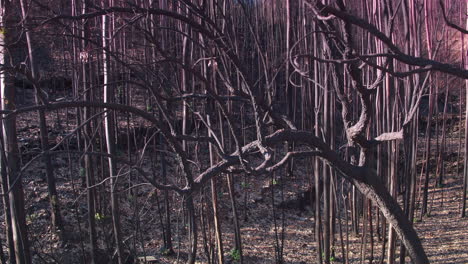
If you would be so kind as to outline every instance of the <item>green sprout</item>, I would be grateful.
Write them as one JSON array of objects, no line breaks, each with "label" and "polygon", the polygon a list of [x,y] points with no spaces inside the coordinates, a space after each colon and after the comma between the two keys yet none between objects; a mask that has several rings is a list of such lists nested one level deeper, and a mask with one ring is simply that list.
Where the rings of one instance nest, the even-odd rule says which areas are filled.
[{"label": "green sprout", "polygon": [[38,218],[38,214],[34,213],[30,214],[26,216],[26,221],[31,223]]},{"label": "green sprout", "polygon": [[106,219],[105,218],[105,216],[104,215],[100,213],[96,213],[95,215],[95,219],[99,221]]},{"label": "green sprout", "polygon": [[234,261],[239,261],[240,259],[240,250],[236,249],[232,249],[229,253],[231,257]]},{"label": "green sprout", "polygon": [[80,177],[84,177],[85,175],[85,168],[81,167],[79,171],[79,173]]}]

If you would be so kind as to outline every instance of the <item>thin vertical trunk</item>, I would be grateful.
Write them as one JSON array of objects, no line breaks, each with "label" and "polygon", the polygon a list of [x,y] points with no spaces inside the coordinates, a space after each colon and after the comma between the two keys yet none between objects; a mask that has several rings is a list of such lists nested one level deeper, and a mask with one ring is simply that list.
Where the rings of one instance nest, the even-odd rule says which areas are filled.
[{"label": "thin vertical trunk", "polygon": [[[404,172],[403,176],[404,180],[404,196],[403,200],[404,206],[404,211],[407,218],[411,221],[413,220],[409,217],[412,206],[411,201],[412,187],[411,189],[413,175],[412,170],[412,165],[411,161],[413,156],[412,147],[414,144],[414,139],[413,134],[414,130],[410,129],[413,127],[414,121],[410,123],[410,127],[404,127],[403,129],[404,147],[403,145],[405,163],[404,164]],[[411,33],[409,21],[409,12],[408,3],[404,1],[402,10],[403,20],[403,27],[405,39],[405,44],[404,48],[406,53],[410,53],[411,47]],[[415,89],[410,86],[412,80],[411,76],[404,81],[404,110],[407,112],[411,107],[410,100],[411,102],[411,90]],[[404,264],[405,262],[406,250],[403,244],[400,247],[400,264]],[[410,66],[406,66],[406,70],[410,70]]]},{"label": "thin vertical trunk", "polygon": [[448,116],[447,118],[447,112],[449,93],[448,83],[446,83],[444,106],[442,118],[443,120],[442,128],[442,132],[441,149],[439,155],[438,162],[437,162],[439,170],[438,171],[438,185],[441,189],[442,188],[445,171],[444,164],[445,155],[446,143],[446,138],[447,130],[446,128]]},{"label": "thin vertical trunk", "polygon": [[[331,242],[330,241],[331,237],[330,226],[330,210],[331,212],[330,203],[330,180],[331,176],[329,168],[327,163],[324,161],[322,166],[323,172],[323,189],[324,205],[323,212],[324,216],[323,221],[323,241],[324,263],[329,264],[330,262],[330,258],[331,254],[330,249]],[[329,142],[329,120],[328,113],[330,112],[329,103],[330,105],[329,96],[329,90],[325,90],[323,97],[323,133],[325,137],[326,142]],[[324,86],[329,87],[326,83]],[[327,78],[323,81],[326,82]]]},{"label": "thin vertical trunk", "polygon": [[[368,234],[367,227],[368,216],[365,212],[363,215],[363,225],[362,230],[361,245],[361,259],[360,263],[363,264],[366,258],[367,244],[367,238]],[[366,210],[367,210],[367,206],[369,202],[369,199],[365,198],[364,200],[363,198],[363,209]]]},{"label": "thin vertical trunk", "polygon": [[[116,246],[118,264],[123,264],[124,262],[122,239],[120,223],[119,198],[116,190],[118,181],[117,176],[117,169],[115,159],[109,156],[108,160],[110,183],[110,190],[113,230]],[[102,33],[103,55],[103,69],[104,103],[112,103],[114,100],[113,87],[109,84],[110,80],[110,61],[107,53],[110,47],[108,41],[109,24],[107,15],[102,15]],[[114,137],[115,129],[115,125],[113,121],[112,112],[108,109],[104,109],[106,112],[104,118],[105,134],[107,149],[107,153],[113,157],[115,154],[115,135]]]},{"label": "thin vertical trunk", "polygon": [[[165,248],[168,254],[173,254],[174,252],[172,242],[171,214],[171,206],[169,201],[170,195],[168,189],[163,191],[165,210],[165,221],[166,231],[164,239],[165,241]],[[166,143],[161,133],[159,139],[161,146],[162,150],[160,154],[161,171],[163,184],[167,184],[167,174],[166,147]],[[165,30],[161,30],[157,33],[159,33],[160,41],[160,45],[162,49],[166,49],[166,41],[169,41]],[[165,11],[168,7],[167,0],[159,0],[159,7]],[[156,48],[153,46],[152,53],[152,62],[156,65],[157,55]],[[166,19],[163,15],[160,19],[160,24],[162,28],[167,27]],[[149,26],[155,27],[153,29],[154,34],[157,35],[155,31],[157,27],[153,23]],[[151,17],[154,19],[154,16]]]},{"label": "thin vertical trunk", "polygon": [[[12,229],[16,263],[19,264],[27,264],[31,263],[31,259],[25,214],[24,196],[22,179],[19,173],[19,157],[16,130],[16,117],[3,119],[2,130],[5,147],[6,159],[6,171],[8,180],[9,194],[9,199],[11,211]],[[13,85],[12,80],[3,70],[0,75],[1,110],[13,110],[16,108],[15,103],[15,89]],[[9,64],[9,59],[5,47],[9,46],[8,39],[9,35],[7,30],[4,30],[0,37],[0,64]],[[10,18],[9,1],[4,1],[0,3],[0,25],[3,29],[10,29],[8,23]]]},{"label": "thin vertical trunk", "polygon": [[[398,181],[396,173],[396,162],[397,156],[394,152],[390,152],[391,158],[390,169],[390,186],[389,190],[392,196],[392,197],[396,199],[397,191],[397,181]],[[389,227],[388,232],[389,230],[388,239],[388,244],[387,263],[389,264],[393,264],[395,261],[396,236],[395,231],[392,224],[389,224]],[[395,142],[390,142],[391,146],[390,149],[394,149],[398,146],[395,146]]]},{"label": "thin vertical trunk", "polygon": [[0,262],[3,264],[7,264],[7,260],[3,250],[3,244],[0,240]]},{"label": "thin vertical trunk", "polygon": [[2,194],[2,200],[4,207],[5,229],[6,239],[8,251],[9,260],[11,263],[15,263],[15,256],[14,243],[12,229],[12,224],[10,203],[9,199],[8,190],[9,188],[7,172],[6,168],[7,164],[6,155],[4,146],[5,146],[3,137],[3,133],[0,133],[0,140],[1,146],[0,151],[0,155],[1,184],[3,196]]},{"label": "thin vertical trunk", "polygon": [[[171,209],[169,199],[170,198],[168,189],[163,191],[165,211],[165,231],[166,229],[164,240],[165,245],[165,249],[168,255],[172,255],[174,252],[172,242],[171,219]],[[167,163],[165,155],[165,142],[161,133],[160,138],[161,150],[160,154],[161,172],[163,184],[167,184],[167,167],[166,163]]]},{"label": "thin vertical trunk", "polygon": [[[51,217],[52,225],[56,231],[63,231],[62,219],[60,213],[60,209],[58,196],[56,188],[56,183],[52,165],[51,157],[49,154],[49,145],[48,132],[46,122],[46,118],[44,110],[38,110],[41,143],[43,154],[43,159],[46,169],[46,176],[48,188],[49,200],[51,211]],[[33,84],[35,92],[35,98],[38,105],[42,103],[42,97],[43,97],[41,88],[36,85],[36,66],[34,62],[32,42],[29,29],[25,33],[30,65],[31,76],[33,79]],[[26,10],[28,9],[24,0],[20,0],[23,21],[28,21]]]},{"label": "thin vertical trunk", "polygon": [[197,231],[196,218],[195,211],[192,194],[189,194],[184,197],[185,199],[185,204],[187,209],[188,215],[188,219],[189,241],[189,253],[188,257],[187,264],[194,264],[196,260],[197,246],[197,241],[198,243],[197,237],[198,233]]},{"label": "thin vertical trunk", "polygon": [[[95,186],[95,180],[94,159],[89,155],[84,155],[84,167],[86,186],[88,214],[87,216],[88,220],[89,245],[90,255],[90,264],[98,264],[97,259],[97,236],[95,218],[96,211],[95,206],[95,189],[91,186]],[[84,97],[83,99],[87,101],[93,101],[93,96],[90,88],[91,86],[91,67],[90,62],[86,59],[82,59],[82,73]],[[92,139],[92,126],[90,121],[85,125],[84,132],[84,151],[92,150],[93,144]],[[88,45],[88,41],[90,33],[90,21],[86,20],[82,20],[82,24],[83,28],[82,33],[82,39],[81,48],[86,49]],[[90,107],[85,107],[83,113],[83,120],[87,120],[92,116]],[[82,7],[82,13],[84,14],[88,12],[88,7],[85,0]]]},{"label": "thin vertical trunk", "polygon": [[240,259],[239,258],[240,264],[244,263],[243,262],[242,243],[240,229],[239,217],[237,212],[237,208],[235,200],[234,191],[234,186],[232,176],[231,174],[228,174],[227,177],[228,188],[230,197],[234,223],[234,228],[235,250],[239,253]]},{"label": "thin vertical trunk", "polygon": [[[222,235],[220,223],[218,203],[216,178],[215,177],[210,180],[211,186],[211,193],[213,213],[216,244],[217,246],[217,255],[218,263],[224,263]],[[216,163],[215,158],[215,154],[213,148],[211,144],[209,144],[210,165],[212,166]],[[211,126],[210,115],[207,115],[207,122],[208,126]],[[211,132],[209,132],[209,136],[212,136]]]},{"label": "thin vertical trunk", "polygon": [[374,240],[373,225],[372,206],[372,202],[370,199],[368,202],[367,214],[368,212],[369,230],[370,245],[369,260],[369,264],[372,264],[374,259]]},{"label": "thin vertical trunk", "polygon": [[[431,145],[432,129],[431,127],[432,123],[432,117],[434,109],[435,97],[434,86],[432,82],[432,78],[430,76],[429,104],[429,110],[427,119],[426,136],[426,143],[425,149],[426,153],[424,186],[423,189],[423,197],[421,209],[421,218],[427,213],[428,195],[429,184],[430,178],[430,167],[431,149],[432,143]],[[432,55],[432,26],[429,14],[430,10],[429,1],[425,0],[425,4],[424,9],[426,21],[425,20],[426,32],[426,39],[429,58],[433,58]]]},{"label": "thin vertical trunk", "polygon": [[[314,158],[314,172],[315,196],[315,212],[314,216],[315,220],[315,237],[317,248],[317,263],[320,264],[322,263],[321,230],[320,226],[321,226],[320,198],[320,191],[322,187],[320,185],[320,164],[318,158]],[[318,85],[319,79],[319,72],[318,62],[314,60],[314,77],[315,81],[314,92],[314,110],[319,106],[320,94],[320,89]],[[319,119],[319,111],[316,110],[315,113],[314,128],[315,126],[315,136],[320,136]],[[314,38],[314,49],[313,51],[315,56],[318,56],[319,43],[317,34]]]},{"label": "thin vertical trunk", "polygon": [[[466,213],[467,187],[468,189],[468,80],[466,80],[465,83],[465,118],[465,140],[464,163],[464,170],[463,181],[462,196],[462,200],[461,217],[465,217]],[[464,64],[465,69],[468,69],[468,56],[465,54],[463,54],[464,58],[465,66]],[[466,27],[468,30],[468,17],[466,20]],[[466,5],[466,8],[468,12],[468,5]]]}]

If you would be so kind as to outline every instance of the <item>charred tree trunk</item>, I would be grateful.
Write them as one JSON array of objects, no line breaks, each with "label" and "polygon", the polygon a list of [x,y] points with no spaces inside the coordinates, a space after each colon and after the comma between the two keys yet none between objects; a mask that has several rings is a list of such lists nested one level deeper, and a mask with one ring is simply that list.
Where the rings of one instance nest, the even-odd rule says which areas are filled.
[{"label": "charred tree trunk", "polygon": [[[60,210],[59,200],[56,188],[56,183],[52,165],[51,157],[49,154],[49,144],[48,131],[46,121],[45,110],[39,110],[38,113],[39,118],[40,136],[41,143],[43,154],[43,159],[46,169],[46,176],[48,188],[50,209],[51,209],[51,220],[53,228],[57,231],[64,231]],[[33,49],[30,31],[27,28],[25,33],[31,72],[30,72],[35,93],[36,104],[45,104],[44,100],[47,100],[45,94],[37,84],[36,75],[36,69],[35,60],[33,56]],[[25,1],[21,0],[20,2],[21,6],[23,21],[27,22],[28,20],[27,8]]]}]

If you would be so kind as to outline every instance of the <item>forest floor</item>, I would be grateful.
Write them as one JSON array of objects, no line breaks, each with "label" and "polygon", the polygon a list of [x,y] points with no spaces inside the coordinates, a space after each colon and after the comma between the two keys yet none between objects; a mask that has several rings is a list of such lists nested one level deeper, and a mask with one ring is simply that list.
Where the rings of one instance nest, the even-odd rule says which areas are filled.
[{"label": "forest floor", "polygon": [[[80,239],[86,240],[86,216],[85,194],[78,181],[58,176],[58,189],[62,196],[63,214],[69,233],[67,242],[61,242],[55,234],[50,230],[46,189],[46,183],[41,180],[32,180],[26,186],[29,230],[33,239],[33,247],[36,254],[35,263],[84,263],[78,260],[81,252]],[[431,263],[450,264],[468,264],[468,218],[459,218],[460,209],[461,179],[456,179],[454,175],[449,175],[443,188],[430,191],[430,214],[420,221],[415,219],[415,226]],[[275,226],[271,201],[271,186],[268,179],[264,179],[265,186],[257,186],[260,192],[248,192],[246,213],[239,204],[244,259],[244,263],[275,263]],[[156,199],[148,187],[140,201],[145,202],[141,207],[142,220],[139,237],[144,238],[145,252],[139,252],[139,255],[155,256],[157,263],[183,263],[186,258],[186,233],[181,222],[183,211],[174,207],[173,233],[175,256],[165,256],[161,253],[162,243],[162,234],[157,212]],[[316,259],[316,248],[314,234],[314,218],[312,212],[306,211],[276,209],[276,225],[280,231],[282,224],[281,218],[284,211],[284,240],[283,255],[285,263],[297,264],[302,263],[314,263]],[[226,263],[234,263],[231,251],[234,245],[233,225],[227,193],[220,193],[221,221],[223,234]],[[361,236],[349,232],[349,263],[359,263],[361,256]],[[121,202],[125,225],[131,225],[132,221],[131,216],[135,209],[129,199]],[[106,217],[99,225],[98,231],[101,236],[111,241],[110,223]],[[335,246],[335,260],[331,263],[344,263],[338,228]],[[199,239],[199,263],[207,263],[206,250],[201,229]],[[284,190],[285,199],[290,198],[302,185],[300,179],[294,184],[289,184]],[[374,264],[381,258],[381,242],[374,235]],[[365,252],[369,259],[369,238]],[[346,228],[343,224],[344,243],[346,243]],[[134,240],[127,229],[128,242]],[[76,214],[80,215],[80,227],[77,223]],[[106,239],[102,239],[101,246],[106,247]],[[176,207],[178,203],[178,198],[174,198]],[[238,196],[240,203],[244,197]],[[140,243],[138,238],[135,243]]]},{"label": "forest floor", "polygon": [[[468,218],[460,218],[461,184],[461,178],[456,179],[455,175],[449,175],[443,188],[430,191],[430,215],[423,217],[422,221],[416,220],[415,226],[431,263],[446,264],[468,264]],[[313,229],[314,219],[311,213],[300,214],[296,211],[288,210],[285,213],[285,233],[283,250],[285,263],[316,263],[316,248]],[[263,208],[255,212],[256,217],[249,222],[244,222],[242,228],[245,259],[247,263],[275,263],[275,239],[274,224],[268,219],[272,219],[271,209]],[[361,258],[361,236],[350,233],[349,237],[350,245],[348,253],[350,263],[359,263]],[[337,234],[335,247],[336,251],[335,263],[344,263],[339,234]],[[374,251],[374,263],[378,263],[381,256],[381,243],[374,235],[374,243],[376,247]],[[369,257],[370,251],[368,238],[366,253],[367,264]],[[281,220],[276,223],[281,227]],[[346,229],[343,225],[343,234]]]},{"label": "forest floor", "polygon": [[[283,255],[285,263],[297,264],[302,263],[315,263],[317,254],[314,233],[314,215],[308,211],[272,209],[271,202],[271,194],[275,192],[275,203],[279,202],[278,196],[282,187],[285,200],[290,199],[307,185],[306,172],[297,172],[295,178],[285,179],[283,183],[274,181],[268,176],[244,182],[240,178],[235,186],[239,212],[243,247],[244,263],[275,263],[275,241],[281,240],[281,226],[284,226],[284,236]],[[34,263],[83,263],[87,261],[81,258],[83,252],[87,250],[86,195],[80,175],[82,170],[77,159],[64,155],[55,158],[54,165],[56,169],[57,185],[62,207],[62,215],[66,224],[66,241],[61,241],[50,228],[50,218],[48,210],[47,186],[44,176],[44,167],[39,163],[33,165],[24,174],[24,185],[26,196],[27,220],[33,249]],[[444,186],[430,189],[430,213],[419,221],[419,210],[414,224],[431,263],[450,264],[468,264],[468,218],[460,219],[460,207],[462,179],[454,173],[453,162],[446,177]],[[158,199],[162,199],[161,192],[155,192],[151,186],[141,186],[135,194],[128,191],[122,192],[121,206],[126,246],[141,248],[144,244],[145,251],[136,252],[140,255],[154,256],[158,263],[183,263],[187,253],[186,235],[180,198],[172,196],[173,226],[173,234],[175,255],[169,257],[162,254],[162,232],[158,204]],[[232,213],[226,188],[221,188],[219,192],[221,225],[223,234],[226,263],[234,263],[232,250],[234,242]],[[112,248],[111,243],[112,239],[109,216],[97,216],[100,248]],[[38,127],[27,124],[34,123],[35,117],[33,113],[25,119],[23,125],[19,126],[21,144],[23,139],[32,137],[34,141],[38,141]],[[359,263],[361,259],[361,236],[350,233],[348,256],[351,263]],[[205,246],[203,234],[204,230],[199,227],[199,263],[206,263],[209,247]],[[337,228],[334,263],[344,263],[338,227]],[[381,242],[374,236],[374,264],[381,258]],[[344,212],[341,216],[343,236],[346,244],[346,232]],[[108,192],[102,190],[104,204],[97,205],[105,209]],[[370,254],[369,245],[371,240],[367,236],[366,259]],[[138,224],[134,220],[137,215],[142,219]],[[60,118],[65,121],[68,116],[64,115]],[[214,234],[207,233],[208,240]],[[0,237],[5,241],[2,230]],[[224,178],[220,184],[225,184]]]},{"label": "forest floor", "polygon": [[415,223],[416,229],[422,241],[424,247],[430,259],[431,263],[450,264],[459,264],[468,263],[468,217],[460,218],[461,192],[462,181],[461,177],[457,178],[451,174],[446,181],[445,185],[441,188],[433,189],[430,192],[431,196],[430,215],[423,218],[422,222]]}]

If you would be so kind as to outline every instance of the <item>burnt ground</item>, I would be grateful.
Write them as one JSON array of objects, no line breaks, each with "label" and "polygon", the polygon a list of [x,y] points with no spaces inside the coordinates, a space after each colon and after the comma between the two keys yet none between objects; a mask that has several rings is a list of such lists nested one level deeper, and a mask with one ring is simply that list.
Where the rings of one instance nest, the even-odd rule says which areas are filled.
[{"label": "burnt ground", "polygon": [[[79,175],[79,168],[75,162],[69,163],[64,157],[56,159],[56,165],[64,167],[57,169],[58,187],[63,208],[62,214],[67,224],[67,242],[60,242],[58,237],[50,230],[46,187],[46,183],[42,178],[29,175],[25,180],[28,214],[27,220],[35,251],[35,263],[84,263],[79,257],[85,245],[81,245],[80,239],[86,240],[87,225],[85,219],[87,213],[85,203],[86,196]],[[468,262],[468,219],[459,218],[461,194],[461,178],[453,174],[447,177],[445,187],[430,190],[430,214],[421,221],[415,219],[415,226],[432,263],[463,264]],[[155,193],[150,186],[144,186],[132,195],[127,191],[122,193],[121,206],[126,245],[131,246],[136,244],[140,255],[155,256],[159,263],[183,263],[186,256],[186,232],[184,228],[183,215],[180,198],[173,196],[173,232],[175,256],[166,256],[162,254],[162,235],[157,203],[161,196],[160,192]],[[239,213],[241,221],[245,263],[275,263],[275,226],[271,201],[271,189],[275,189],[277,203],[280,199],[278,195],[281,182],[274,185],[268,177],[254,183],[236,185]],[[281,220],[284,212],[284,259],[286,263],[311,263],[315,261],[316,253],[314,234],[314,217],[310,211],[276,209],[276,226],[281,228]],[[230,251],[233,247],[233,225],[227,191],[222,189],[219,194],[221,211],[221,220],[227,263],[235,263],[230,256]],[[103,250],[112,246],[107,242],[112,241],[109,216],[104,216],[102,220],[97,221],[100,237],[100,245]],[[361,257],[361,236],[349,233],[350,245],[349,253],[350,263],[358,263]],[[295,178],[284,184],[284,199],[293,198],[298,189],[303,188],[305,179]],[[200,231],[199,244],[199,263],[206,263],[206,257],[202,234]],[[339,235],[336,235],[336,263],[343,263]],[[375,261],[381,257],[381,241],[374,237],[375,250],[374,255]],[[138,214],[141,220],[139,230],[136,231],[134,218]],[[344,215],[342,215],[342,231],[346,231]],[[109,194],[103,191],[104,201]],[[143,243],[146,250],[141,251]],[[64,166],[71,165],[71,169]],[[39,167],[35,171],[44,169]]]},{"label": "burnt ground", "polygon": [[[281,201],[280,194],[282,189],[286,200],[293,197],[308,184],[307,173],[304,169],[296,171],[295,177],[273,182],[269,176],[247,180],[240,176],[236,181],[236,194],[242,232],[243,250],[245,263],[275,263],[275,226],[281,227],[284,212],[284,263],[315,263],[316,251],[314,236],[314,218],[312,213],[308,211],[276,209],[274,214],[271,205],[272,188],[276,204]],[[34,257],[34,263],[85,263],[82,252],[86,250],[87,215],[85,190],[82,183],[82,171],[78,157],[63,155],[55,157],[54,164],[63,217],[66,223],[65,241],[61,241],[49,226],[50,218],[48,211],[47,186],[44,177],[45,169],[40,163],[34,163],[25,171],[23,180],[26,196],[27,219]],[[171,196],[172,206],[172,227],[175,255],[165,256],[163,251],[160,209],[158,205],[162,198],[162,192],[156,192],[147,184],[134,189],[122,189],[121,197],[122,224],[124,231],[124,242],[127,248],[137,248],[137,255],[155,256],[157,263],[183,263],[186,256],[186,233],[181,199],[175,195]],[[455,173],[456,164],[452,161],[446,164],[448,173],[444,186],[430,190],[430,214],[419,221],[415,219],[415,226],[432,263],[444,263],[463,264],[468,262],[468,218],[463,219],[459,217],[460,209],[462,177]],[[230,252],[233,247],[233,232],[231,210],[224,177],[219,191],[221,224],[223,233],[226,263],[235,263],[232,258]],[[18,120],[19,141],[24,155],[32,157],[39,137],[35,113]],[[100,249],[102,253],[111,252],[112,240],[110,225],[110,217],[104,214],[97,216]],[[73,127],[73,112],[62,112],[51,113],[60,117],[61,124],[50,123],[52,141],[58,142],[67,134],[55,132],[61,130],[66,131]],[[351,263],[359,263],[361,256],[361,236],[350,233],[349,238],[350,243],[349,256]],[[198,256],[200,263],[206,263],[206,249],[204,245],[203,231],[200,227]],[[98,193],[103,197],[103,203],[99,205],[103,212],[107,212],[109,194],[105,188],[100,188]],[[337,234],[335,247],[336,255],[335,263],[343,263],[340,238]],[[380,249],[381,242],[374,236],[374,261],[378,260],[381,254]],[[343,232],[346,231],[344,212],[341,217]],[[132,174],[131,178],[134,183],[142,181]],[[141,125],[138,120],[130,125]],[[143,164],[152,164],[148,158]],[[201,195],[195,199],[201,201]],[[1,236],[4,244],[3,231]],[[108,262],[103,258],[102,263]],[[170,169],[169,173],[176,173]],[[455,143],[452,149],[456,150]],[[431,186],[435,185],[432,179]]]}]

